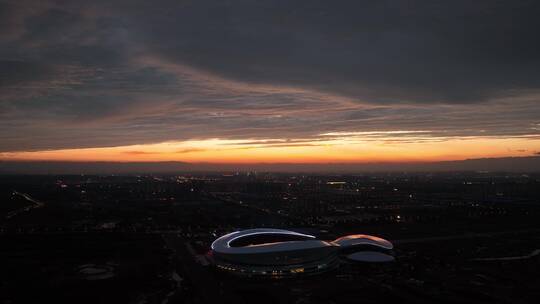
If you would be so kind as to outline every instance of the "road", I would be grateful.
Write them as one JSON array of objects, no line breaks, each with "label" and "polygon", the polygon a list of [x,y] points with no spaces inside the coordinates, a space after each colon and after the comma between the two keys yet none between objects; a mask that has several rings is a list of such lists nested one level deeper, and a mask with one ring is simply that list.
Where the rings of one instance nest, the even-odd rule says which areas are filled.
[{"label": "road", "polygon": [[512,230],[492,232],[474,233],[469,233],[457,235],[441,236],[430,237],[416,238],[405,239],[391,240],[392,243],[396,245],[402,244],[415,243],[419,243],[434,242],[450,240],[466,239],[483,238],[495,237],[507,235],[511,234],[520,233],[540,232],[540,229],[524,229],[520,230]]},{"label": "road", "polygon": [[32,203],[32,205],[27,206],[11,211],[6,215],[6,219],[9,219],[22,213],[27,212],[33,209],[43,207],[45,204],[39,201],[34,199],[27,194],[18,192],[19,191],[14,191],[13,193],[14,195],[18,195],[22,197],[28,201]]}]

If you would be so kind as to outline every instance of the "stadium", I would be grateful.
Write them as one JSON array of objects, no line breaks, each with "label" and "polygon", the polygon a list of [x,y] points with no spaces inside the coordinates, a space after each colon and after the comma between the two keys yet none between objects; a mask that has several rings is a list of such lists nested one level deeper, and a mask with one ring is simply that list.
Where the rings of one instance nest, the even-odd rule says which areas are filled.
[{"label": "stadium", "polygon": [[393,245],[387,240],[373,236],[360,234],[341,237],[333,241],[326,241],[318,239],[312,235],[280,229],[259,228],[233,232],[220,237],[212,243],[210,254],[214,264],[218,269],[238,275],[254,277],[289,277],[299,275],[317,274],[337,268],[340,263],[340,256],[352,249],[366,249],[370,252],[382,251],[386,252],[393,249]]}]

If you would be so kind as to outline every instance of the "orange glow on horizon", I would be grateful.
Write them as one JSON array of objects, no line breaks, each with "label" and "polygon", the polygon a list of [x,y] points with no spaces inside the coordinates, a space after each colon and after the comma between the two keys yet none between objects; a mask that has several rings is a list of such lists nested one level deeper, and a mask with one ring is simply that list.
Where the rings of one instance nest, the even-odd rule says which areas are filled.
[{"label": "orange glow on horizon", "polygon": [[540,151],[540,139],[523,137],[505,138],[478,137],[464,138],[432,138],[420,134],[407,137],[394,137],[389,133],[389,137],[361,138],[363,134],[345,133],[331,135],[340,137],[325,137],[314,139],[285,140],[281,139],[253,140],[238,140],[216,139],[182,141],[100,148],[87,148],[21,152],[8,152],[0,153],[0,160],[40,160],[63,161],[111,161],[126,162],[149,161],[174,161],[214,163],[236,163],[240,164],[259,163],[357,163],[380,162],[423,162],[491,157],[528,156]]}]

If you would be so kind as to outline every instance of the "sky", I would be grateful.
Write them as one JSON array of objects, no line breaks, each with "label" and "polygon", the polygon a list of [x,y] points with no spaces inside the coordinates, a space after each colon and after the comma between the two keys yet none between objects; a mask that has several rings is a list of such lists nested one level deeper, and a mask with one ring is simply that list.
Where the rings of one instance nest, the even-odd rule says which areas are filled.
[{"label": "sky", "polygon": [[320,163],[405,162],[536,155],[540,152],[540,5],[539,1],[434,1],[293,1],[229,1],[225,0],[167,1],[52,1],[0,0],[0,160],[135,161],[174,161],[220,163]]}]

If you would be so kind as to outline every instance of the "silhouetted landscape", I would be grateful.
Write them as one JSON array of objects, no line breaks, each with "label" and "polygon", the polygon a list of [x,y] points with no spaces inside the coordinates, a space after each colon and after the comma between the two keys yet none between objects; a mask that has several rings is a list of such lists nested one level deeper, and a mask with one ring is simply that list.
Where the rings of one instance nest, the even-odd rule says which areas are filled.
[{"label": "silhouetted landscape", "polygon": [[[351,303],[361,299],[369,304],[392,300],[407,303],[533,303],[538,296],[540,261],[539,250],[540,174],[458,172],[428,173],[308,174],[243,172],[223,173],[195,173],[175,175],[4,175],[0,177],[1,210],[0,297],[3,303],[33,303],[37,302],[76,303],[206,303],[213,301],[224,303]],[[223,233],[255,227],[271,227],[307,232],[329,240],[344,234],[363,233],[379,235],[393,241],[395,261],[387,263],[347,262],[336,270],[316,276],[277,280],[252,280],[223,273],[213,267],[207,255],[212,241]]]},{"label": "silhouetted landscape", "polygon": [[343,173],[366,172],[391,172],[395,171],[414,172],[478,171],[533,172],[540,172],[540,156],[531,156],[529,157],[489,158],[479,159],[471,159],[456,161],[431,162],[393,163],[330,163],[326,164],[316,163],[290,163],[286,164],[280,163],[230,164],[202,163],[172,162],[80,162],[58,161],[0,161],[0,173],[7,174],[75,174],[83,173],[92,174],[118,174],[151,172],[158,173],[172,173],[180,171],[199,172],[209,172],[217,170],[242,171],[289,172],[339,172]]}]

